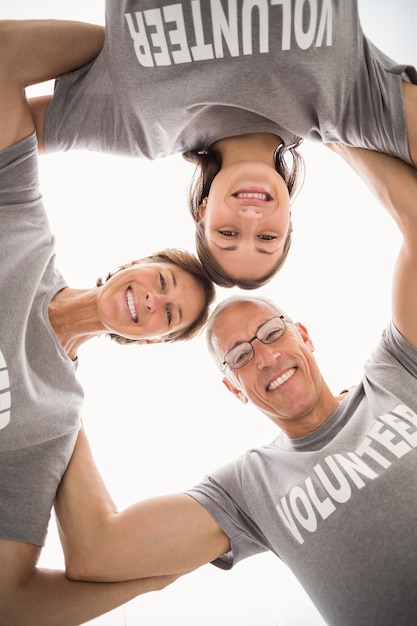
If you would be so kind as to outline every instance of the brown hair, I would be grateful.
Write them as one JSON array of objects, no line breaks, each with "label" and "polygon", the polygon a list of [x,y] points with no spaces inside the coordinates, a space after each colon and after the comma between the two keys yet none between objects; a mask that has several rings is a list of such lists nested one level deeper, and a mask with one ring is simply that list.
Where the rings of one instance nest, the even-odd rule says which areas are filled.
[{"label": "brown hair", "polygon": [[[209,251],[206,242],[203,220],[197,221],[200,206],[203,200],[209,193],[213,180],[221,168],[221,159],[219,154],[211,149],[207,151],[189,151],[183,154],[184,158],[196,166],[189,190],[189,209],[196,224],[195,243],[198,256],[209,277],[218,285],[224,287],[232,287],[237,286],[243,289],[255,289],[265,284],[272,278],[285,262],[291,245],[291,229],[288,233],[284,246],[283,254],[273,268],[265,275],[257,279],[235,279],[227,276]],[[304,162],[297,149],[301,141],[297,144],[286,147],[281,143],[275,154],[276,171],[282,176],[286,184],[292,200],[302,185],[304,174]]]},{"label": "brown hair", "polygon": [[[202,265],[194,255],[186,251],[177,249],[166,249],[148,256],[143,260],[152,263],[169,263],[177,266],[186,271],[194,277],[203,290],[204,298],[204,305],[198,317],[187,327],[183,329],[174,331],[165,337],[162,341],[171,342],[182,340],[188,340],[196,336],[201,330],[207,321],[209,313],[209,308],[215,297],[215,292],[214,285],[208,277]],[[119,344],[123,344],[140,343],[141,340],[131,339],[115,334],[109,332],[108,336]],[[119,267],[114,272],[109,272],[104,281],[101,277],[97,279],[96,284],[99,288],[116,273],[125,268]]]}]

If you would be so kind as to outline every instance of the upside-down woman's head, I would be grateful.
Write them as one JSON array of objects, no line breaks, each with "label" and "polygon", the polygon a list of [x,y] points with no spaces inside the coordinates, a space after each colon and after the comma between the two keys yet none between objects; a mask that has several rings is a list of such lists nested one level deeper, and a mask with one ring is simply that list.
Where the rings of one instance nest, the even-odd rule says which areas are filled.
[{"label": "upside-down woman's head", "polygon": [[196,226],[196,249],[200,260],[211,279],[217,284],[224,287],[237,286],[244,289],[252,289],[262,286],[274,276],[284,263],[290,247],[292,230],[290,208],[290,201],[299,189],[303,176],[303,161],[295,146],[285,147],[281,144],[275,153],[275,167],[259,163],[241,162],[238,167],[222,167],[221,155],[215,150],[188,152],[183,155],[185,159],[197,165],[189,194],[189,207]]}]

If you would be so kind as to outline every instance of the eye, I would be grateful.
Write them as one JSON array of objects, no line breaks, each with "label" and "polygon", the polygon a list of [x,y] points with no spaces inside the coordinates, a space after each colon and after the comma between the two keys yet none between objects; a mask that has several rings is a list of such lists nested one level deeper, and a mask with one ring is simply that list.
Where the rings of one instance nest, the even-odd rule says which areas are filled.
[{"label": "eye", "polygon": [[166,313],[168,325],[169,326],[171,325],[173,316],[172,313],[171,309],[168,306],[166,309]]},{"label": "eye", "polygon": [[159,278],[162,291],[164,291],[166,287],[166,282],[162,274],[159,271]]},{"label": "eye", "polygon": [[252,349],[250,344],[242,344],[244,345],[239,345],[229,353],[229,358],[234,368],[237,368],[245,364],[252,354]]},{"label": "eye", "polygon": [[234,365],[238,365],[239,364],[246,359],[249,353],[248,351],[243,351],[245,352],[241,352],[236,355],[234,355],[233,361]]},{"label": "eye", "polygon": [[273,235],[269,235],[261,234],[262,235],[258,235],[258,238],[264,241],[273,241],[277,239],[277,236]]},{"label": "eye", "polygon": [[222,235],[226,237],[233,237],[237,235],[238,234],[236,231],[226,230],[219,230],[218,232]]}]

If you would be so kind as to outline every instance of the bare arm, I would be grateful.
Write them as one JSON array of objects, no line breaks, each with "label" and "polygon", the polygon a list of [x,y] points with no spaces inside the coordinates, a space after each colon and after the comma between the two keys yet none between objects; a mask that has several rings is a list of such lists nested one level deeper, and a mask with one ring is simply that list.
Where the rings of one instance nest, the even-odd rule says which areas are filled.
[{"label": "bare arm", "polygon": [[0,539],[0,624],[18,626],[71,626],[81,624],[117,607],[138,595],[151,591],[161,589],[175,580],[176,577],[162,577],[116,583],[99,583],[75,582],[68,579],[62,571],[42,569],[35,567],[41,549],[31,544]]},{"label": "bare arm", "polygon": [[119,513],[107,491],[94,463],[85,434],[82,430],[79,435],[74,454],[59,491],[56,506],[69,577],[84,580],[113,581],[157,575],[185,573],[213,560],[229,550],[229,540],[211,516],[197,501],[185,494],[170,495],[140,502]]},{"label": "bare arm", "polygon": [[338,144],[327,144],[331,149],[342,157],[362,178],[394,219],[403,237],[401,248],[396,263],[393,282],[392,295],[392,302],[393,320],[399,330],[410,343],[417,347],[417,189],[417,171],[400,160],[386,155],[359,148],[352,148]]},{"label": "bare arm", "polygon": [[[27,125],[32,117],[36,126],[40,151],[42,148],[44,123],[50,97],[34,98],[28,106],[26,102],[24,90],[27,86],[53,79],[66,72],[71,71],[89,62],[99,54],[104,42],[104,27],[86,23],[54,20],[5,20],[0,22],[0,48],[2,52],[0,63],[2,72],[1,77],[2,92],[14,100],[22,112],[22,106],[26,109],[26,125],[23,118],[18,121],[21,138],[28,134]],[[12,106],[9,102],[8,109],[9,117]],[[17,140],[10,138],[9,145]],[[30,120],[28,115],[31,111]]]}]

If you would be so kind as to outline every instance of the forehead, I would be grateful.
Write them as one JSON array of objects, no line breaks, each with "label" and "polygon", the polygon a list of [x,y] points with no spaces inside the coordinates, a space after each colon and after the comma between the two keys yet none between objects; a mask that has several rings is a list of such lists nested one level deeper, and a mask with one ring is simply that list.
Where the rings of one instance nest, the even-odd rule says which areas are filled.
[{"label": "forehead", "polygon": [[265,303],[260,303],[247,302],[243,303],[237,303],[226,309],[219,314],[214,324],[212,334],[212,341],[214,349],[222,355],[238,342],[247,340],[254,336],[259,326],[270,318],[281,314],[280,310]]}]

